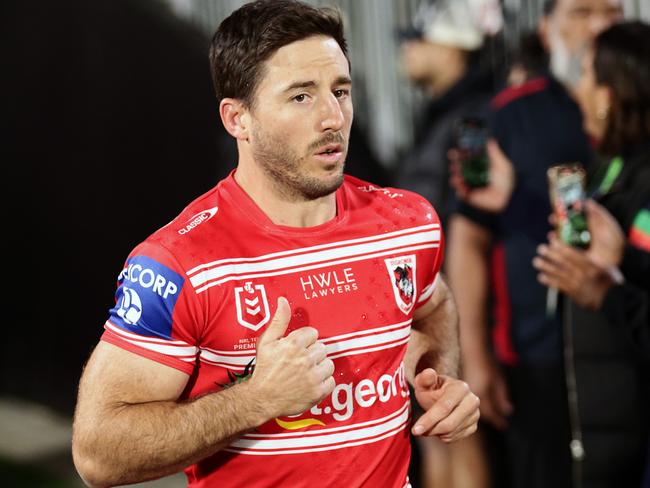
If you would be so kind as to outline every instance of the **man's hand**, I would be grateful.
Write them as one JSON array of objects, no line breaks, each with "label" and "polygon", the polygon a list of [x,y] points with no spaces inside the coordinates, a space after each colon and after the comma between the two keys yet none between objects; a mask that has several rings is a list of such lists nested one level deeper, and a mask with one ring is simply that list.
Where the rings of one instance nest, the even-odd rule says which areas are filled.
[{"label": "man's hand", "polygon": [[256,365],[250,381],[250,386],[258,390],[271,418],[302,413],[319,402],[333,391],[335,384],[333,376],[334,363],[326,357],[326,347],[318,340],[318,331],[311,327],[304,327],[293,331],[284,338],[291,316],[290,307],[286,299],[281,296],[278,300],[276,313],[266,331],[260,338],[257,345]]},{"label": "man's hand", "polygon": [[471,389],[480,398],[480,409],[482,418],[501,430],[507,427],[507,418],[513,411],[513,407],[510,401],[506,382],[503,373],[487,350],[483,358],[479,358],[477,354],[472,354],[472,358],[467,357],[463,363],[464,377]]},{"label": "man's hand", "polygon": [[451,161],[450,178],[450,186],[455,190],[458,197],[472,206],[484,211],[498,213],[505,209],[510,199],[514,187],[515,177],[512,163],[502,151],[495,140],[491,139],[487,143],[486,148],[489,159],[489,181],[487,186],[479,188],[470,188],[466,186],[462,176],[460,156],[458,150],[453,149],[448,152],[448,157]]},{"label": "man's hand", "polygon": [[573,299],[579,305],[594,310],[599,309],[607,291],[617,280],[610,270],[604,268],[593,260],[587,252],[570,246],[560,241],[553,233],[548,245],[542,244],[537,247],[538,255],[533,260],[533,266],[539,271],[538,278],[539,282],[549,287],[556,288]]},{"label": "man's hand", "polygon": [[421,372],[415,377],[414,388],[416,398],[421,407],[427,411],[417,420],[412,430],[413,435],[420,436],[436,436],[447,443],[456,441],[468,436],[476,431],[479,417],[479,398],[472,393],[465,382],[445,375],[439,375],[430,367]]}]

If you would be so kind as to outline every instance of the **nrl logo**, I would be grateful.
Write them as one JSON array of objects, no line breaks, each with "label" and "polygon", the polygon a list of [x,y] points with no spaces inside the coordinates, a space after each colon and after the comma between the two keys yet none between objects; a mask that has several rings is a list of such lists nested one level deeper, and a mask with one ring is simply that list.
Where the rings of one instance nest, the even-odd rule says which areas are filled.
[{"label": "nrl logo", "polygon": [[237,315],[237,319],[240,325],[256,331],[265,325],[270,319],[269,307],[264,285],[252,285],[252,282],[246,282],[243,287],[234,287]]},{"label": "nrl logo", "polygon": [[385,259],[385,261],[392,286],[396,302],[399,308],[404,314],[408,314],[412,310],[415,303],[416,287],[416,259],[415,255],[405,256]]}]

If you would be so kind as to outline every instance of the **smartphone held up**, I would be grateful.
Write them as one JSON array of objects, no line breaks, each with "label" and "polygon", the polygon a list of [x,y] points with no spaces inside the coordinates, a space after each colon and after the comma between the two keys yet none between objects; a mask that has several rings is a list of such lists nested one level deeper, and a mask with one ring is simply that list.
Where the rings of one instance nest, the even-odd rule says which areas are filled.
[{"label": "smartphone held up", "polygon": [[460,163],[460,171],[465,185],[469,188],[481,188],[487,186],[489,182],[489,161],[486,149],[488,134],[487,124],[483,119],[475,117],[464,117],[457,124],[455,134],[456,142]]},{"label": "smartphone held up", "polygon": [[589,246],[591,238],[588,228],[585,210],[585,182],[586,172],[579,162],[559,165],[549,168],[547,172],[549,183],[550,196],[555,218],[557,234],[561,241],[573,246],[584,248]]}]

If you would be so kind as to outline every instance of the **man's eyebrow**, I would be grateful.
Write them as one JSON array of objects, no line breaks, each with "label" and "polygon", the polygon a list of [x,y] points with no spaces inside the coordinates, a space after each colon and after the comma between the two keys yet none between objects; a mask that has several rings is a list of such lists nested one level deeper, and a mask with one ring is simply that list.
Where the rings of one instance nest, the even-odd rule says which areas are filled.
[{"label": "man's eyebrow", "polygon": [[337,85],[346,84],[352,84],[352,81],[350,77],[346,76],[340,76],[335,80],[335,84]]},{"label": "man's eyebrow", "polygon": [[[283,92],[289,92],[295,89],[306,88],[312,88],[318,85],[314,80],[306,80],[304,81],[298,81],[291,83],[288,87],[283,90]],[[347,76],[340,76],[335,80],[334,84],[336,85],[347,84],[351,84],[352,82],[351,78]]]},{"label": "man's eyebrow", "polygon": [[316,86],[316,82],[312,80],[309,80],[305,81],[298,81],[291,84],[288,87],[283,90],[284,92],[288,92],[298,88],[311,88]]}]

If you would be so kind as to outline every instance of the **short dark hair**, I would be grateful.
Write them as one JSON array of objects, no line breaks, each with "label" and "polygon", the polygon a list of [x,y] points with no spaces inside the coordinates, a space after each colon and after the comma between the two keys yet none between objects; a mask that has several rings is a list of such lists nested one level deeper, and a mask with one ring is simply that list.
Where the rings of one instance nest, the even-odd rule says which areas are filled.
[{"label": "short dark hair", "polygon": [[609,86],[612,93],[612,99],[607,127],[600,148],[606,154],[612,155],[620,153],[626,147],[640,143],[650,138],[650,25],[637,21],[616,24],[598,35],[595,40],[594,72],[597,84]]},{"label": "short dark hair", "polygon": [[543,14],[547,16],[552,14],[555,9],[557,5],[557,0],[545,0],[545,1],[543,5]]},{"label": "short dark hair", "polygon": [[324,35],[336,40],[347,59],[348,57],[342,19],[339,11],[329,8],[316,8],[295,0],[259,0],[246,4],[235,11],[221,23],[213,37],[209,54],[213,81],[216,94],[218,100],[228,97],[242,100],[247,106],[252,106],[256,89],[264,75],[263,64],[280,48],[291,43],[317,35]]}]

